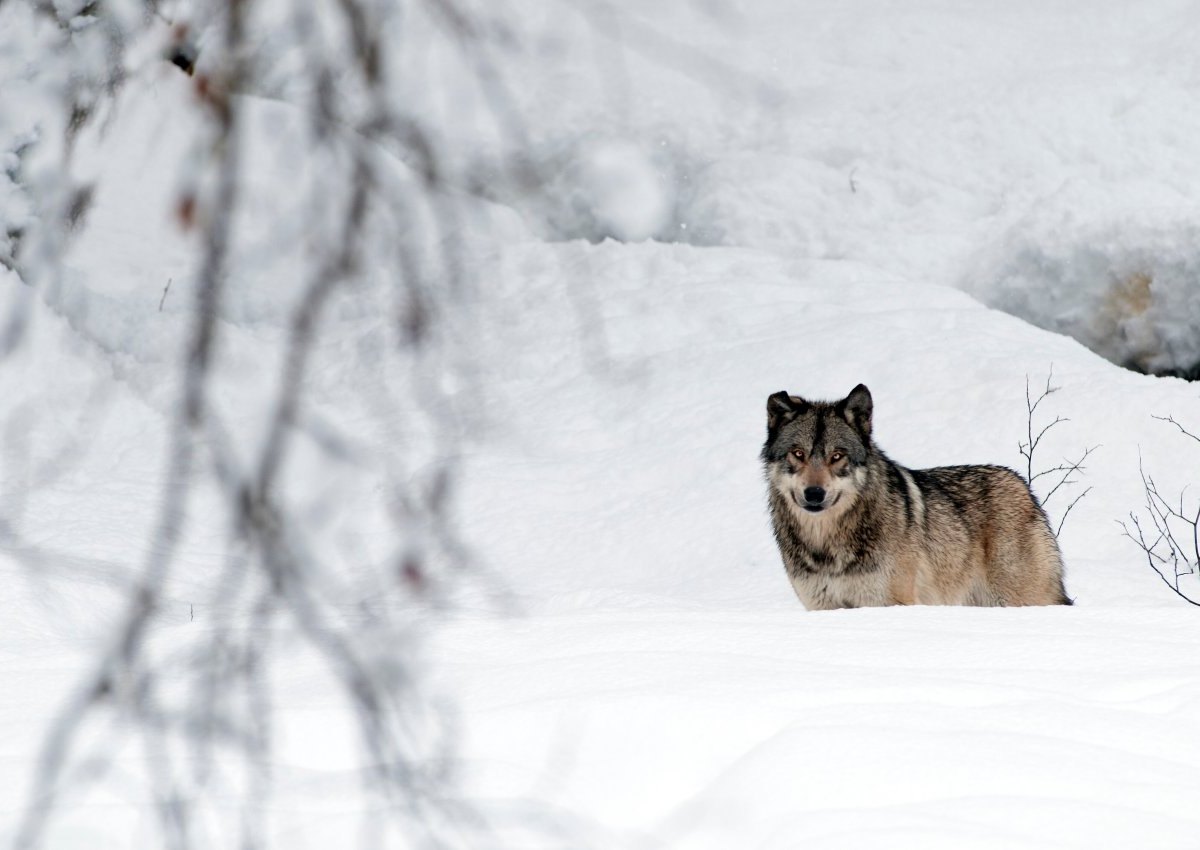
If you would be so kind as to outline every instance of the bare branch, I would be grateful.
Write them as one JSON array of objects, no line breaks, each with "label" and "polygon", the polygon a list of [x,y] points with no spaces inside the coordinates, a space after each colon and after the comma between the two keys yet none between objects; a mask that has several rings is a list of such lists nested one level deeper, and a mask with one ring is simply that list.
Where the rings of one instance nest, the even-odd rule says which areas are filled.
[{"label": "bare branch", "polygon": [[1093,446],[1085,449],[1083,453],[1078,460],[1055,467],[1052,472],[1063,472],[1062,478],[1050,489],[1043,501],[1048,502],[1061,487],[1076,483],[1075,479],[1071,478],[1073,474],[1086,471],[1083,463],[1087,458],[1098,446]]},{"label": "bare branch", "polygon": [[1158,541],[1152,544],[1147,543],[1136,515],[1131,513],[1130,518],[1137,532],[1136,537],[1121,520],[1117,522],[1122,527],[1124,535],[1137,544],[1146,556],[1148,564],[1155,573],[1171,591],[1190,605],[1200,607],[1200,602],[1190,598],[1179,589],[1178,578],[1180,574],[1176,572],[1174,582],[1168,579],[1156,564],[1156,560],[1162,562],[1161,556],[1157,554],[1156,548]]},{"label": "bare branch", "polygon": [[[1162,494],[1154,479],[1145,470],[1139,454],[1139,475],[1142,481],[1145,504],[1149,519],[1157,534],[1153,542],[1147,542],[1138,517],[1131,512],[1130,516],[1137,533],[1136,538],[1122,522],[1125,534],[1141,548],[1151,567],[1176,595],[1193,605],[1200,607],[1200,603],[1179,587],[1181,577],[1200,575],[1200,504],[1192,514],[1185,506],[1184,493],[1180,493],[1178,504],[1170,503]],[[1193,436],[1170,417],[1152,417],[1173,424],[1188,437]],[[1170,580],[1160,567],[1170,564],[1172,574]],[[1190,552],[1185,549],[1185,539],[1190,545]]]},{"label": "bare branch", "polygon": [[[1026,461],[1026,479],[1031,487],[1040,479],[1050,476],[1059,476],[1041,500],[1043,508],[1048,507],[1052,499],[1061,488],[1078,485],[1077,475],[1086,472],[1084,462],[1099,446],[1086,447],[1077,460],[1066,460],[1055,466],[1035,471],[1035,453],[1047,433],[1056,426],[1071,420],[1061,416],[1055,416],[1053,420],[1035,431],[1034,417],[1039,407],[1047,398],[1062,389],[1052,385],[1053,365],[1050,366],[1044,388],[1035,399],[1032,394],[1028,374],[1026,378],[1025,394],[1027,410],[1027,440],[1018,444],[1019,452]],[[1093,488],[1088,487],[1071,500],[1054,529],[1054,535],[1058,537],[1070,512]]]},{"label": "bare branch", "polygon": [[1093,488],[1089,486],[1075,497],[1068,505],[1055,529],[1055,537],[1057,538],[1059,535],[1068,515],[1078,502],[1088,494]]},{"label": "bare branch", "polygon": [[1200,443],[1200,437],[1186,429],[1170,415],[1164,417],[1152,415],[1152,418],[1161,421],[1168,422],[1176,427],[1180,432],[1194,440]]}]

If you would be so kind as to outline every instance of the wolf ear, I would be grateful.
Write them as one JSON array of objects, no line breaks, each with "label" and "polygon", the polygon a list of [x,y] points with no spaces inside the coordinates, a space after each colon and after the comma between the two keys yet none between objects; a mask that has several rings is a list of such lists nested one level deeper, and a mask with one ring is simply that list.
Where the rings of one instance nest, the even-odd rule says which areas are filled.
[{"label": "wolf ear", "polygon": [[785,391],[780,391],[769,396],[767,401],[768,433],[773,436],[778,429],[805,411],[809,405],[803,399],[790,395]]},{"label": "wolf ear", "polygon": [[848,396],[837,405],[838,410],[850,425],[860,432],[865,437],[870,437],[872,425],[873,401],[869,390],[864,384],[859,384],[852,390]]}]

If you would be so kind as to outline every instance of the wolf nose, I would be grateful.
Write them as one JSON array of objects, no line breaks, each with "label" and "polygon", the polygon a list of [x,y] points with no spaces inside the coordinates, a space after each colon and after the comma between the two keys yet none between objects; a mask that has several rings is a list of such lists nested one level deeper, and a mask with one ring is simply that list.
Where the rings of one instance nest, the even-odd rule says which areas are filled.
[{"label": "wolf nose", "polygon": [[826,496],[826,492],[824,488],[814,486],[805,488],[803,494],[806,502],[810,504],[818,504],[824,501]]}]

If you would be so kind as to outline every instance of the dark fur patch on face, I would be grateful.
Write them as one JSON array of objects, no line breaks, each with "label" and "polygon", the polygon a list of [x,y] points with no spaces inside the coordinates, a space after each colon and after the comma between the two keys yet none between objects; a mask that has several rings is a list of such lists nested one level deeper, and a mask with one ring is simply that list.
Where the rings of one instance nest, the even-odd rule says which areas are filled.
[{"label": "dark fur patch on face", "polygon": [[837,402],[811,402],[783,391],[772,394],[767,401],[767,437],[760,455],[765,463],[772,464],[783,461],[791,450],[798,449],[809,457],[816,456],[826,460],[837,450],[845,454],[849,461],[844,470],[835,474],[848,474],[850,469],[865,462],[872,428],[873,402],[870,392],[865,385],[859,384],[843,399]]},{"label": "dark fur patch on face", "polygon": [[835,474],[846,474],[854,467],[866,462],[868,451],[867,443],[862,433],[848,423],[834,405],[823,403],[809,404],[805,413],[796,415],[776,429],[773,435],[770,431],[761,456],[767,464],[775,464],[787,461],[789,452],[796,450],[804,452],[805,456],[819,458],[825,463],[835,451],[845,455],[844,467],[836,465]]}]

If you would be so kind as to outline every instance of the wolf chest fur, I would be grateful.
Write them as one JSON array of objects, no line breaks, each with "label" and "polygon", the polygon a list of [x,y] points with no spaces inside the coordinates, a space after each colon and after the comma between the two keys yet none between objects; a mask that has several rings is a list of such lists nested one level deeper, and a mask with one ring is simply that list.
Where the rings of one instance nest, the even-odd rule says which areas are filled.
[{"label": "wolf chest fur", "polygon": [[997,466],[970,465],[911,470],[892,461],[875,445],[872,435],[873,400],[868,389],[861,384],[838,402],[809,401],[782,391],[767,398],[767,438],[762,450],[774,533],[787,574],[799,599],[809,610],[905,604],[975,605],[990,606],[1070,604],[1063,585],[1063,565],[1057,544],[1044,512],[1024,480],[1012,470]]}]

